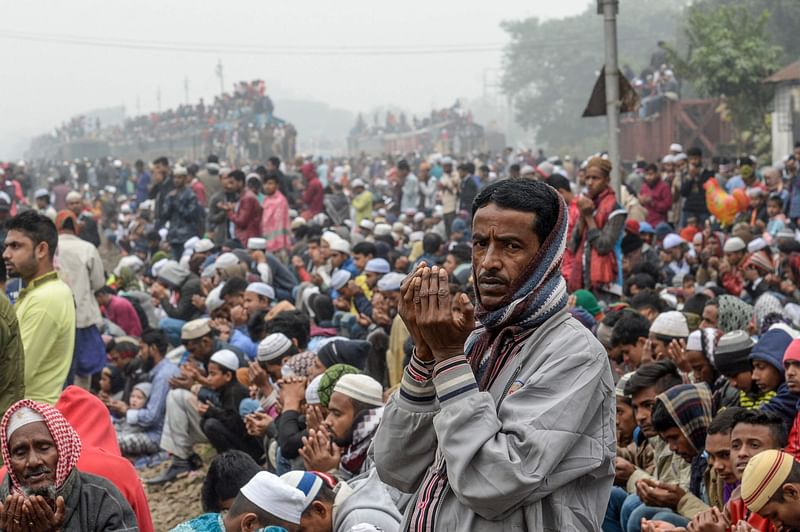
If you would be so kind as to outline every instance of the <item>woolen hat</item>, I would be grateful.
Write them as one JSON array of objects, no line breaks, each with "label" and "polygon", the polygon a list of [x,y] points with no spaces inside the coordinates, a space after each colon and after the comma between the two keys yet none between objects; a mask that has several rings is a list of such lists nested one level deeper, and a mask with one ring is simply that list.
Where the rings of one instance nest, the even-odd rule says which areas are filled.
[{"label": "woolen hat", "polygon": [[350,398],[365,404],[378,407],[383,405],[383,390],[381,384],[371,377],[363,374],[348,374],[342,376],[337,382],[333,391],[340,393]]},{"label": "woolen hat", "polygon": [[651,325],[649,332],[653,334],[675,338],[687,338],[689,335],[689,331],[685,316],[681,312],[675,311],[668,311],[658,315]]},{"label": "woolen hat", "polygon": [[792,338],[786,331],[779,329],[771,329],[762,335],[754,346],[749,356],[750,361],[759,360],[770,364],[777,369],[781,377],[784,373],[784,365],[783,367],[784,354],[792,342]]},{"label": "woolen hat", "polygon": [[626,235],[622,239],[621,246],[621,250],[623,254],[627,254],[643,248],[644,242],[638,234],[631,233]]},{"label": "woolen hat", "polygon": [[644,234],[655,234],[655,231],[651,224],[647,222],[639,222],[639,233]]},{"label": "woolen hat", "polygon": [[146,401],[149,397],[152,389],[152,384],[149,382],[141,382],[133,385],[133,390],[137,390],[141,391],[144,396]]},{"label": "woolen hat", "polygon": [[784,353],[783,359],[784,361],[791,360],[795,361],[800,362],[800,338],[792,340],[789,346]]},{"label": "woolen hat", "polygon": [[714,364],[718,371],[726,376],[734,376],[743,372],[752,370],[752,364],[749,358],[754,342],[746,332],[742,330],[735,330],[723,335],[718,342],[714,358]]}]

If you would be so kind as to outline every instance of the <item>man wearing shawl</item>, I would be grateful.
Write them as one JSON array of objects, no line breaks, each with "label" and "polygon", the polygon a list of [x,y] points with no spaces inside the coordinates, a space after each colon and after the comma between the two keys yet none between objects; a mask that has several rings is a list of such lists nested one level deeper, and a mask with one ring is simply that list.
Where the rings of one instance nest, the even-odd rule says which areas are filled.
[{"label": "man wearing shawl", "polygon": [[[404,283],[400,312],[414,342],[415,352],[403,375],[400,390],[390,399],[372,446],[380,479],[403,492],[415,494],[407,507],[403,530],[529,530],[534,531],[599,530],[614,478],[615,436],[614,385],[606,351],[587,329],[566,311],[567,291],[560,269],[567,237],[567,206],[554,189],[538,181],[514,179],[495,182],[479,193],[473,205],[473,275],[476,280],[476,310],[466,296],[451,300],[445,270],[423,264]],[[479,323],[474,332],[474,315]]]},{"label": "man wearing shawl", "polygon": [[0,423],[0,443],[3,461],[9,467],[0,487],[0,529],[9,532],[21,532],[31,530],[41,532],[138,531],[137,521],[127,501],[112,483],[103,478],[79,471],[76,466],[81,452],[81,442],[79,436],[65,418],[55,407],[30,400],[21,400],[10,407]]},{"label": "man wearing shawl", "polygon": [[677,526],[686,526],[695,515],[709,508],[704,501],[706,489],[704,478],[707,468],[705,445],[707,430],[712,418],[712,404],[711,391],[705,383],[675,386],[657,396],[651,418],[653,428],[669,446],[670,450],[691,465],[689,492],[677,485],[650,479],[641,479],[636,483],[637,492],[643,504],[631,512],[625,530],[637,530],[642,518],[668,522]]},{"label": "man wearing shawl", "polygon": [[587,195],[578,198],[577,205],[581,215],[571,236],[569,247],[576,254],[572,270],[569,275],[569,291],[573,292],[581,288],[589,289],[597,295],[612,294],[617,298],[621,293],[622,278],[621,269],[621,241],[627,215],[609,184],[612,167],[608,160],[595,156],[589,161],[586,172]]}]

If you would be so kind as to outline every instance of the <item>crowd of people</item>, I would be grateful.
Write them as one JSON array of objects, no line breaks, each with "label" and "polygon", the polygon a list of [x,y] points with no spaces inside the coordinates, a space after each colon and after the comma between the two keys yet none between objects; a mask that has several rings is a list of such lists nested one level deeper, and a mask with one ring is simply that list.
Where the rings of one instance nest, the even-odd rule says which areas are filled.
[{"label": "crowd of people", "polygon": [[[800,527],[800,302],[800,143],[782,162],[760,169],[749,156],[730,162],[673,143],[662,161],[637,163],[617,193],[611,185],[612,165],[603,153],[580,161],[525,151],[458,156],[412,153],[402,157],[268,160],[238,167],[213,154],[204,161],[125,162],[101,184],[72,165],[2,165],[6,185],[0,193],[3,252],[0,305],[0,447],[7,470],[0,488],[0,530],[154,530],[142,484],[163,485],[205,470],[201,504],[206,513],[177,526],[174,531],[295,530],[347,531],[392,530],[760,530]],[[217,453],[204,464],[202,445]]]},{"label": "crowd of people", "polygon": [[171,141],[189,140],[189,147],[193,138],[199,149],[206,153],[221,153],[229,161],[263,160],[272,155],[293,159],[297,133],[293,125],[274,116],[275,105],[268,94],[263,80],[235,82],[233,91],[216,96],[211,104],[206,104],[202,97],[197,104],[180,104],[176,108],[128,118],[118,125],[103,125],[98,117],[93,119],[84,115],[74,117],[57,127],[53,134],[35,139],[34,143],[39,151],[45,151],[47,146],[87,140],[102,141],[121,151],[141,150],[153,144],[164,145]]}]

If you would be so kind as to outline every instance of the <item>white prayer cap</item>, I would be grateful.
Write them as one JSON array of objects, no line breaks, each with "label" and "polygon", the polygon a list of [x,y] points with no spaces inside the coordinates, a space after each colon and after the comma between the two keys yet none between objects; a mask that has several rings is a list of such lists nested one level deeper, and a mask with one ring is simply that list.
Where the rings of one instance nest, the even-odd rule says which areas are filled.
[{"label": "white prayer cap", "polygon": [[47,197],[51,196],[50,195],[46,188],[41,188],[36,190],[34,195],[35,199]]},{"label": "white prayer cap", "polygon": [[67,194],[66,199],[67,202],[78,201],[82,200],[82,197],[80,193],[75,191],[72,191]]},{"label": "white prayer cap", "polygon": [[421,212],[417,212],[414,216],[413,220],[415,223],[419,223],[425,220],[425,214]]},{"label": "white prayer cap", "polygon": [[696,330],[691,333],[687,339],[686,348],[687,351],[702,351],[702,344],[701,340],[702,334],[702,330]]},{"label": "white prayer cap", "polygon": [[319,389],[322,378],[324,374],[320,374],[311,381],[308,385],[306,389],[305,395],[306,403],[309,405],[317,405],[321,404],[319,393]]},{"label": "white prayer cap", "polygon": [[194,249],[194,253],[203,253],[212,251],[214,248],[214,243],[210,240],[205,238],[200,240],[195,244]]},{"label": "white prayer cap", "polygon": [[279,478],[290,487],[300,490],[304,496],[304,507],[307,508],[315,499],[323,485],[323,479],[318,475],[312,472],[298,470],[294,470],[284,474]]},{"label": "white prayer cap", "polygon": [[364,269],[365,272],[369,272],[383,274],[388,274],[391,270],[390,266],[387,260],[382,258],[376,258],[368,261]]},{"label": "white prayer cap", "polygon": [[218,364],[223,367],[235,372],[239,367],[239,357],[232,351],[227,349],[223,349],[218,351],[211,356],[210,361]]},{"label": "white prayer cap", "polygon": [[356,188],[361,187],[365,187],[364,181],[362,179],[358,178],[351,183],[351,188],[355,189]]},{"label": "white prayer cap", "polygon": [[672,152],[680,153],[683,152],[683,148],[681,144],[675,143],[674,143],[670,145],[669,150]]},{"label": "white prayer cap", "polygon": [[664,156],[661,162],[663,163],[661,164],[668,164],[676,162],[674,156],[670,155],[665,155],[667,156]]},{"label": "white prayer cap", "polygon": [[396,291],[400,290],[401,284],[404,279],[405,279],[406,275],[401,273],[393,272],[385,275],[378,281],[377,285],[378,291]]},{"label": "white prayer cap", "polygon": [[151,268],[153,275],[153,276],[157,277],[159,272],[163,266],[167,264],[169,260],[165,258],[161,259],[153,264]]},{"label": "white prayer cap", "polygon": [[359,227],[372,231],[375,227],[375,223],[370,220],[366,219],[364,219],[359,223]]},{"label": "white prayer cap", "polygon": [[282,333],[274,333],[267,336],[258,344],[257,351],[257,359],[261,362],[269,362],[280,359],[283,355],[287,353],[293,345],[290,339]]},{"label": "white prayer cap", "polygon": [[253,282],[248,285],[245,292],[252,292],[260,295],[274,301],[276,297],[274,289],[269,285],[265,283],[261,282]]},{"label": "white prayer cap", "polygon": [[338,269],[331,277],[331,287],[338,290],[345,286],[352,276],[348,270]]},{"label": "white prayer cap", "polygon": [[686,242],[678,235],[674,233],[669,233],[665,238],[663,242],[663,249],[668,250],[678,246]]},{"label": "white prayer cap", "polygon": [[380,223],[375,226],[374,232],[376,236],[382,236],[391,234],[392,230],[392,226],[384,223]]},{"label": "white prayer cap", "polygon": [[209,314],[213,313],[215,311],[220,308],[224,305],[224,301],[221,297],[221,290],[225,283],[222,283],[209,292],[206,298],[206,308]]},{"label": "white prayer cap", "polygon": [[305,494],[300,490],[291,486],[279,477],[266,471],[261,471],[254,476],[239,492],[252,503],[278,518],[291,523],[299,525],[302,513],[305,509]]},{"label": "white prayer cap", "polygon": [[674,156],[676,162],[678,161],[687,160],[688,158],[688,156],[684,153],[680,153]]},{"label": "white prayer cap", "polygon": [[349,255],[351,253],[350,246],[348,242],[337,235],[336,239],[329,240],[331,250]]},{"label": "white prayer cap", "polygon": [[350,398],[370,406],[383,406],[383,389],[380,383],[368,375],[360,374],[349,374],[341,377],[337,382],[333,391],[340,393]]},{"label": "white prayer cap", "polygon": [[44,422],[44,417],[34,410],[28,407],[22,407],[12,414],[8,421],[6,437],[9,439],[14,432],[25,425],[36,422]]},{"label": "white prayer cap", "polygon": [[253,237],[248,239],[247,244],[247,248],[251,250],[265,250],[267,242],[264,238]]},{"label": "white prayer cap", "polygon": [[239,264],[239,260],[237,256],[232,253],[229,252],[221,254],[216,260],[215,263],[215,269],[221,269],[238,264]]}]

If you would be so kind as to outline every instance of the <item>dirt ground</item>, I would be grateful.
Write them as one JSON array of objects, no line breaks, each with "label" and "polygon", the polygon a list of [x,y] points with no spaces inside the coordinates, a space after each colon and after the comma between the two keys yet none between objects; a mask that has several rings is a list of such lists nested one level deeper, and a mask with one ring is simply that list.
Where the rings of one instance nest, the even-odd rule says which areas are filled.
[{"label": "dirt ground", "polygon": [[[145,491],[149,504],[155,531],[164,532],[181,523],[202,514],[201,501],[201,490],[206,470],[200,470],[189,474],[172,482],[159,486],[144,485]],[[158,467],[141,471],[140,475],[143,479],[155,476],[168,466],[163,464]]]}]

